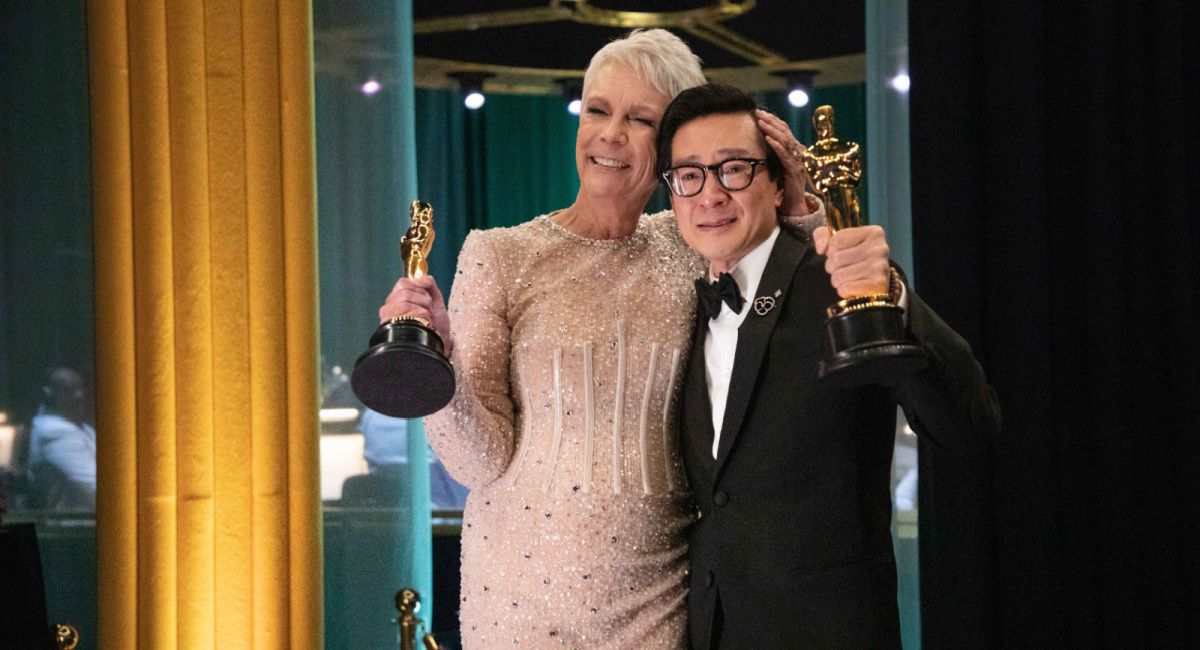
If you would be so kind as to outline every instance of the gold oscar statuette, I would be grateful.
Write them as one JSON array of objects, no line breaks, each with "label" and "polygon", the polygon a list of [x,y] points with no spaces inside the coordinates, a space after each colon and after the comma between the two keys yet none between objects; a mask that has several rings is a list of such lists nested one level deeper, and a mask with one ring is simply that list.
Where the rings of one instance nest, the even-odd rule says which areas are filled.
[{"label": "gold oscar statuette", "polygon": [[[420,596],[413,588],[405,588],[395,594],[395,602],[399,615],[396,620],[400,628],[400,650],[416,650],[416,640],[419,628],[424,628],[423,620],[415,616],[420,608]],[[422,642],[425,650],[439,650],[439,646],[431,633],[425,633],[422,637]]]},{"label": "gold oscar statuette", "polygon": [[[418,316],[399,316],[381,325],[370,339],[369,349],[357,359],[351,378],[352,389],[362,403],[373,410],[389,416],[405,418],[423,417],[439,410],[446,405],[454,394],[455,382],[452,366],[444,354],[444,344],[430,322]],[[401,240],[401,251],[406,277],[416,279],[428,274],[428,258],[434,238],[433,209],[429,203],[414,200],[410,207],[411,225]]]},{"label": "gold oscar statuette", "polygon": [[435,234],[432,219],[433,210],[430,204],[414,200],[410,207],[411,224],[405,235],[401,239],[401,256],[405,264],[405,273],[407,278],[416,279],[422,277],[428,273],[428,256],[431,250]]},{"label": "gold oscar statuette", "polygon": [[[842,385],[857,385],[889,382],[923,368],[928,363],[923,349],[908,338],[902,311],[890,292],[855,296],[839,301],[828,308],[825,327],[830,353],[819,365],[819,377]],[[813,121],[817,139],[803,154],[805,167],[816,191],[825,204],[828,225],[833,232],[865,224],[857,191],[863,176],[861,145],[855,142],[839,140],[835,135],[834,109],[826,104],[814,110]],[[893,287],[898,280],[894,269],[891,274]]]}]

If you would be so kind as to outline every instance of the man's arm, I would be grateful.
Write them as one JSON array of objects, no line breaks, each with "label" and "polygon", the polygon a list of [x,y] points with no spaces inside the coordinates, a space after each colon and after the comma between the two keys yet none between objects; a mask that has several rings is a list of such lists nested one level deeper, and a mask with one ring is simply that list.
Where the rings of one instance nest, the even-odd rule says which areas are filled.
[{"label": "man's arm", "polygon": [[[997,435],[1000,428],[1000,410],[996,396],[967,343],[906,285],[903,294],[907,329],[914,340],[923,347],[929,358],[929,366],[912,376],[901,379],[895,391],[895,396],[914,430],[936,444],[951,450],[969,453],[981,450]],[[835,233],[825,226],[812,232],[816,251],[826,256],[826,269],[841,298],[887,293],[891,271],[889,249],[883,229],[877,226],[843,228]]]},{"label": "man's arm", "polygon": [[909,332],[929,356],[929,366],[898,384],[895,395],[913,429],[928,440],[951,451],[970,453],[982,451],[998,436],[1001,426],[1001,415],[997,396],[987,380],[968,343],[910,289],[907,293]]}]

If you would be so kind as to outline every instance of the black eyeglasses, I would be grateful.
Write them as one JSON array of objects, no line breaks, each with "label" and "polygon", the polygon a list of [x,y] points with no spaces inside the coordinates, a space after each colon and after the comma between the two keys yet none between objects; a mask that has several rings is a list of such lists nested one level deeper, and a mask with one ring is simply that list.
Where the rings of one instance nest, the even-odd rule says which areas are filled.
[{"label": "black eyeglasses", "polygon": [[707,172],[711,171],[721,186],[728,191],[740,191],[749,186],[753,181],[757,167],[766,163],[766,159],[732,158],[710,165],[680,165],[667,170],[661,174],[671,193],[679,197],[691,197],[702,191],[707,177]]}]

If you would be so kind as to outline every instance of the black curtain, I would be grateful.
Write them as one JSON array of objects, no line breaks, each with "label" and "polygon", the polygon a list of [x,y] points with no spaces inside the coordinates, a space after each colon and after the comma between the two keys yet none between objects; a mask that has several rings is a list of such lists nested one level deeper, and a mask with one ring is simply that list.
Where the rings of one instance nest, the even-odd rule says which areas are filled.
[{"label": "black curtain", "polygon": [[972,342],[1000,397],[1005,425],[990,457],[969,462],[921,447],[920,526],[924,648],[1200,647],[1200,365],[1200,29],[1194,0],[910,3],[911,126],[915,273],[923,297]]}]

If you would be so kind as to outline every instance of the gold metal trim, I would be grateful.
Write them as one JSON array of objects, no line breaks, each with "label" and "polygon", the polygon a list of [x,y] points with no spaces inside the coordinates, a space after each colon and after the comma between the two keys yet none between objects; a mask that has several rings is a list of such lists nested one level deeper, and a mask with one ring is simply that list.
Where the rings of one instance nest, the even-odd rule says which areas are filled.
[{"label": "gold metal trim", "polygon": [[745,14],[755,8],[756,0],[719,0],[712,5],[679,11],[651,12],[616,10],[592,6],[587,0],[551,0],[546,7],[474,13],[414,20],[413,34],[427,34],[544,23],[567,20],[592,25],[626,28],[647,27],[685,27],[696,24],[725,20]]},{"label": "gold metal trim", "polygon": [[[748,61],[746,66],[704,69],[706,76],[713,81],[733,83],[751,92],[784,88],[784,81],[770,73],[799,69],[818,70],[817,86],[827,86],[860,83],[865,80],[865,54],[854,54],[817,60],[789,61],[781,55],[719,23],[755,9],[756,1],[715,0],[705,7],[676,11],[654,12],[621,11],[592,6],[589,0],[548,0],[545,6],[414,20],[414,34],[468,32],[480,29],[564,21],[619,27],[672,27],[692,37],[706,41]],[[395,53],[380,43],[390,43],[387,28],[379,25],[324,29],[313,34],[317,49],[316,70],[361,83],[369,74],[385,86],[394,80]],[[414,84],[422,88],[455,88],[454,81],[445,75],[455,72],[476,72],[494,74],[485,84],[485,92],[543,95],[560,94],[563,88],[555,80],[582,77],[583,70],[495,65],[418,56],[414,60]]]},{"label": "gold metal trim", "polygon": [[[429,57],[416,57],[414,61],[414,82],[417,87],[450,89],[457,87],[453,80],[445,75],[449,72],[486,72],[497,76],[486,79],[484,86],[485,92],[529,94],[560,94],[563,90],[554,80],[568,78],[582,78],[583,70],[552,68],[530,68],[456,61]],[[814,69],[820,72],[814,83],[818,87],[859,83],[865,80],[865,54],[856,54],[817,60],[808,60],[760,66],[705,68],[704,72],[710,80],[734,84],[751,92],[784,88],[785,81],[771,72],[799,69]],[[379,81],[384,84],[388,78],[380,76]],[[356,76],[348,74],[348,78],[358,80]]]},{"label": "gold metal trim", "polygon": [[[561,93],[561,87],[555,84],[553,80],[571,78],[583,79],[583,70],[558,68],[536,68],[465,62],[427,57],[414,57],[414,80],[418,87],[453,88],[458,87],[454,80],[446,76],[450,72],[470,72],[489,73],[496,76],[485,79],[484,86],[485,91],[500,92],[521,92],[517,88],[530,88],[530,94],[554,94]],[[430,85],[425,85],[421,81],[427,81]]]},{"label": "gold metal trim", "polygon": [[551,2],[549,7],[530,8],[456,15],[413,20],[413,35],[463,31],[471,31],[487,28],[506,27],[572,20],[574,13],[571,9],[558,6],[559,2]]},{"label": "gold metal trim", "polygon": [[414,20],[413,35],[453,32],[567,21],[607,27],[634,28],[675,27],[759,65],[785,63],[787,58],[717,23],[740,16],[754,9],[757,0],[720,0],[708,6],[676,11],[652,12],[618,10],[595,7],[586,0],[550,0],[549,5],[545,7],[475,13]]},{"label": "gold metal trim", "polygon": [[707,22],[702,22],[697,24],[683,26],[684,31],[724,49],[736,55],[761,65],[781,64],[786,62],[786,57],[719,24]]},{"label": "gold metal trim", "polygon": [[389,320],[389,323],[394,324],[398,324],[404,322],[414,322],[422,325],[427,328],[432,330],[434,328],[428,319],[416,316],[400,316],[394,317]]},{"label": "gold metal trim", "polygon": [[585,0],[574,0],[576,5],[572,20],[589,24],[614,27],[630,28],[641,27],[682,27],[693,24],[725,20],[742,15],[755,7],[757,0],[745,0],[741,2],[733,2],[729,0],[719,0],[713,5],[691,9],[669,12],[648,12],[613,10],[594,7]]},{"label": "gold metal trim", "polygon": [[839,301],[827,309],[827,317],[834,317],[847,313],[864,309],[883,307],[894,307],[895,305],[888,294],[869,294],[871,295],[859,296]]}]

